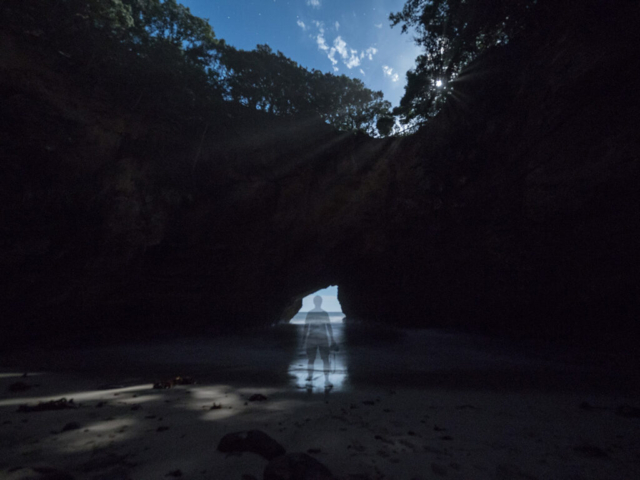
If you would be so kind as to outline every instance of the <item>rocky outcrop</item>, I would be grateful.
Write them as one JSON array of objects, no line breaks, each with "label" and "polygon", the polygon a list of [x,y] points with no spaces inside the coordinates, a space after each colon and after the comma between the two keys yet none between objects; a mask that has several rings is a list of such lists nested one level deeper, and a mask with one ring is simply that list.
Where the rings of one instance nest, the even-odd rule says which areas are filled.
[{"label": "rocky outcrop", "polygon": [[572,340],[587,336],[604,340],[610,333],[633,332],[639,307],[638,284],[633,278],[640,262],[636,245],[639,237],[638,196],[634,194],[640,175],[638,130],[640,98],[636,86],[640,70],[633,58],[638,54],[638,35],[629,22],[638,18],[638,9],[627,4],[627,10],[586,9],[578,19],[573,11],[547,20],[538,38],[528,38],[492,52],[477,61],[460,77],[446,110],[405,145],[405,168],[396,166],[398,190],[388,216],[407,219],[387,232],[388,249],[382,262],[372,260],[370,269],[360,268],[356,281],[342,284],[341,297],[346,307],[364,313],[363,318],[377,316],[411,324],[459,325],[525,335],[547,335]]},{"label": "rocky outcrop", "polygon": [[210,119],[178,122],[112,106],[100,93],[75,83],[71,68],[53,58],[45,58],[22,37],[3,35],[0,51],[0,93],[3,99],[0,185],[2,190],[0,259],[4,340],[48,338],[53,334],[126,332],[147,334],[152,330],[187,331],[272,323],[293,316],[302,296],[333,283],[339,285],[339,298],[346,314],[358,319],[416,326],[463,326],[517,334],[574,338],[578,335],[629,337],[639,310],[638,258],[639,96],[636,86],[640,80],[638,10],[630,1],[623,9],[585,10],[582,18],[550,18],[538,37],[515,41],[480,58],[456,81],[455,91],[444,111],[411,137],[382,139],[337,132],[314,118],[283,119],[223,104]]}]

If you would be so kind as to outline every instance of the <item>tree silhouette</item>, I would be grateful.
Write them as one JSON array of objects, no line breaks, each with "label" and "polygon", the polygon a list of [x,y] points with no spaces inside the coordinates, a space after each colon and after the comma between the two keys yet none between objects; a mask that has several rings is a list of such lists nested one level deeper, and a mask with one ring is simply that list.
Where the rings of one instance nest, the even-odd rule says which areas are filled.
[{"label": "tree silhouette", "polygon": [[258,45],[255,50],[249,51],[239,50],[225,44],[219,44],[218,49],[219,74],[228,99],[258,109],[278,115],[290,115],[315,113],[340,130],[349,131],[360,131],[372,134],[376,132],[376,120],[385,115],[389,116],[390,102],[384,101],[382,92],[374,92],[369,89],[359,80],[303,68],[280,52],[274,53],[268,45]]},{"label": "tree silhouette", "polygon": [[458,76],[462,68],[481,53],[494,46],[507,43],[523,29],[538,0],[408,0],[401,12],[393,13],[389,17],[392,27],[401,24],[403,33],[407,33],[411,28],[415,29],[415,42],[425,50],[417,59],[415,68],[407,73],[407,86],[399,108],[394,112],[403,116],[403,122],[427,119],[437,113],[451,88],[450,82]]},{"label": "tree silhouette", "polygon": [[377,119],[390,115],[390,104],[383,99],[382,93],[369,90],[361,81],[303,68],[280,52],[275,52],[267,45],[258,45],[255,50],[247,51],[237,49],[216,38],[212,27],[207,21],[192,15],[188,8],[173,0],[59,0],[53,3],[48,0],[5,0],[0,6],[3,16],[14,33],[28,38],[50,53],[65,68],[73,68],[78,83],[109,96],[109,101],[128,109],[171,121],[176,127],[188,119],[208,123],[220,110],[217,106],[223,101],[234,102],[275,115],[317,115],[338,129],[376,134]]}]

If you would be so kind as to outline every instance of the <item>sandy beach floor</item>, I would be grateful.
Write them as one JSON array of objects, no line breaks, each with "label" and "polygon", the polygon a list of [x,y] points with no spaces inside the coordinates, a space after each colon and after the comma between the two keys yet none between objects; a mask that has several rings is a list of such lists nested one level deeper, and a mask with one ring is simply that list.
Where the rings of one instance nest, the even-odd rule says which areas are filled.
[{"label": "sandy beach floor", "polygon": [[[346,332],[342,325],[334,326],[341,350],[333,356],[330,378],[335,387],[325,390],[322,372],[315,370],[313,386],[305,387],[307,361],[299,345],[300,327],[292,325],[247,334],[210,338],[188,338],[18,351],[3,355],[0,373],[0,478],[153,479],[171,478],[202,479],[261,479],[267,460],[253,453],[225,454],[215,449],[224,434],[259,428],[284,446],[288,452],[307,452],[328,467],[338,479],[640,479],[640,427],[637,371],[622,357],[572,354],[546,346],[535,347],[482,337],[429,330],[368,332],[364,329]],[[20,406],[60,399],[72,400],[75,407],[56,411],[19,412]],[[155,390],[152,383],[179,375],[192,377],[196,383]],[[268,398],[262,401],[249,401],[256,392]],[[71,477],[50,476],[64,472]],[[319,357],[314,367],[321,368]]]}]

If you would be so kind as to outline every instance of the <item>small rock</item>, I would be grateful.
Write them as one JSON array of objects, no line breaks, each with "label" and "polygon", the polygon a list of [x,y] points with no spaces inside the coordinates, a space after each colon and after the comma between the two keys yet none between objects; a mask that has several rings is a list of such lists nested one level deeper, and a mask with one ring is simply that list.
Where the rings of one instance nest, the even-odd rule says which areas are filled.
[{"label": "small rock", "polygon": [[176,377],[169,379],[159,381],[154,383],[153,386],[154,389],[170,389],[177,385],[192,385],[196,383],[191,377],[186,377],[176,376]]},{"label": "small rock", "polygon": [[63,427],[61,431],[64,432],[70,431],[72,430],[76,430],[81,428],[79,423],[77,422],[69,422]]},{"label": "small rock", "polygon": [[446,429],[438,426],[439,425],[434,425],[434,426],[433,430],[436,431],[440,432],[441,431],[446,431]]},{"label": "small rock", "polygon": [[268,460],[272,460],[274,458],[285,454],[286,450],[279,443],[264,432],[260,430],[251,430],[226,434],[220,441],[217,448],[219,452],[227,453],[250,452],[260,455]]},{"label": "small rock", "polygon": [[153,385],[153,389],[169,389],[173,387],[175,385],[170,381],[158,381],[160,382],[155,382]]},{"label": "small rock", "polygon": [[333,480],[333,475],[327,467],[314,458],[304,453],[292,453],[277,457],[270,462],[266,467],[263,474],[263,480],[328,480]]},{"label": "small rock", "polygon": [[196,383],[194,379],[191,377],[184,377],[178,376],[173,379],[175,385],[192,385]]},{"label": "small rock", "polygon": [[20,405],[17,411],[23,413],[46,411],[52,411],[66,409],[74,409],[79,406],[73,402],[73,399],[67,400],[66,398],[62,398],[58,400],[53,400],[46,402],[40,402],[34,406],[30,406],[26,404]]},{"label": "small rock", "polygon": [[166,426],[160,426],[155,430],[158,432],[163,432],[169,430],[170,427]]},{"label": "small rock", "polygon": [[210,408],[210,410],[215,410],[222,409],[222,405],[220,404],[218,404],[214,403]]},{"label": "small rock", "polygon": [[252,395],[247,399],[250,401],[266,401],[267,399],[267,397],[261,394],[257,393]]}]

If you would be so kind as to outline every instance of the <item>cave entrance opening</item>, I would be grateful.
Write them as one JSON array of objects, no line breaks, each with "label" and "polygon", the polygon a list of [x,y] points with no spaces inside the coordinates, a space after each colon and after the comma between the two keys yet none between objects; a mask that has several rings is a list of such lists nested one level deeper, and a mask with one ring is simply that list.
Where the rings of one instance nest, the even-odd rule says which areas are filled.
[{"label": "cave entrance opening", "polygon": [[340,303],[338,299],[338,286],[332,285],[328,287],[321,289],[306,296],[302,300],[302,306],[290,321],[291,324],[304,325],[307,314],[316,307],[313,299],[318,295],[322,300],[320,308],[328,313],[331,324],[343,323],[344,317]]},{"label": "cave entrance opening", "polygon": [[[305,296],[302,300],[302,307],[290,321],[298,329],[296,354],[289,367],[289,375],[296,387],[306,389],[308,393],[319,391],[329,392],[344,389],[348,374],[344,337],[344,315],[338,299],[338,287],[333,285]],[[327,327],[322,327],[324,312],[328,313],[329,321]]]}]

